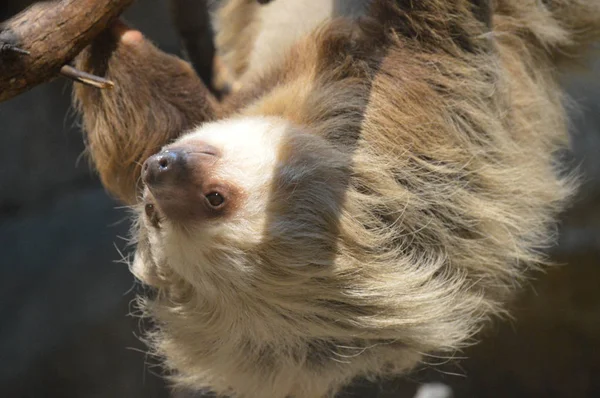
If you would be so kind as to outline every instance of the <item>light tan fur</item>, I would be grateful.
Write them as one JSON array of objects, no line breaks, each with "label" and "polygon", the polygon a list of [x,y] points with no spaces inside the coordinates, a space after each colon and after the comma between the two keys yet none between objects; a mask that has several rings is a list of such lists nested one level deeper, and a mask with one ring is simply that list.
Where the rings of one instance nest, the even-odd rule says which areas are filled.
[{"label": "light tan fur", "polygon": [[214,20],[217,30],[216,42],[219,53],[232,76],[234,87],[238,87],[272,67],[280,63],[288,48],[326,21],[340,17],[356,17],[364,15],[371,0],[306,0],[302,1],[290,0],[278,0],[262,6],[255,0],[226,0],[216,13]]},{"label": "light tan fur", "polygon": [[[146,195],[138,210],[137,249],[132,271],[157,290],[153,299],[141,299],[142,308],[159,323],[148,339],[181,384],[242,398],[330,397],[357,376],[372,378],[403,374],[419,364],[424,354],[439,353],[450,355],[468,343],[489,317],[503,312],[503,305],[530,270],[543,264],[542,249],[552,243],[554,219],[574,190],[571,180],[559,174],[552,155],[566,145],[566,119],[556,66],[576,56],[600,34],[600,8],[595,0],[519,1],[497,0],[492,8],[492,29],[475,15],[472,1],[407,1],[373,0],[366,18],[329,20],[288,48],[282,61],[251,78],[238,93],[217,108],[222,121],[202,124],[168,146],[193,149],[197,142],[215,146],[220,152],[215,174],[242,192],[232,216],[182,222],[163,217],[158,227],[146,217],[143,206],[152,203],[160,214],[160,201]],[[237,65],[246,65],[251,55],[247,51],[233,56]]]}]

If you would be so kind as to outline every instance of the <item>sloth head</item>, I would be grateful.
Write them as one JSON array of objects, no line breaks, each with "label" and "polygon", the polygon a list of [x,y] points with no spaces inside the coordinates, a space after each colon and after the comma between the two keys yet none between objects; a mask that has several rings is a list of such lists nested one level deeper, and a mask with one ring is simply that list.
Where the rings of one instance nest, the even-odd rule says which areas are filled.
[{"label": "sloth head", "polygon": [[347,158],[324,140],[281,119],[257,117],[235,119],[207,124],[185,135],[146,160],[142,168],[142,179],[144,183],[143,205],[140,211],[140,233],[147,244],[141,243],[133,268],[134,274],[150,285],[161,283],[156,278],[160,269],[168,269],[204,294],[220,296],[230,288],[237,292],[251,291],[272,278],[298,277],[327,269],[334,263],[338,220],[349,170]]}]

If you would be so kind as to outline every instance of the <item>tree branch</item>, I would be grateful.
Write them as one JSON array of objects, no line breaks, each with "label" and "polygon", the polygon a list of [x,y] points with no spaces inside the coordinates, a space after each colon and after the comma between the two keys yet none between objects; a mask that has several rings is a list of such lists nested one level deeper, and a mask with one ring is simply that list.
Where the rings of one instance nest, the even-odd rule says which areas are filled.
[{"label": "tree branch", "polygon": [[39,2],[4,23],[0,32],[0,103],[57,76],[64,65],[69,63],[82,49],[129,5],[134,0],[62,0]]}]

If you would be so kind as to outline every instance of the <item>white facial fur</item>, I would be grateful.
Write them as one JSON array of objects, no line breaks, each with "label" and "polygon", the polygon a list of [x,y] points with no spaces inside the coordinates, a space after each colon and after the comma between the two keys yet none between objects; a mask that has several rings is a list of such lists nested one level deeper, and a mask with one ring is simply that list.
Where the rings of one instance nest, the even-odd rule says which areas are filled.
[{"label": "white facial fur", "polygon": [[[232,258],[226,268],[218,270],[218,276],[209,269],[203,268],[203,264],[214,263],[214,259],[206,259],[209,249],[217,249],[222,242],[237,242],[241,244],[240,249],[245,245],[251,246],[259,244],[267,221],[266,205],[269,192],[272,188],[273,175],[278,165],[277,153],[282,141],[294,128],[287,122],[279,118],[247,117],[208,123],[186,134],[169,147],[192,147],[199,144],[207,144],[217,149],[219,154],[210,177],[236,187],[239,197],[230,199],[238,201],[233,212],[227,216],[208,220],[183,222],[173,222],[167,218],[162,218],[160,228],[154,228],[142,213],[142,226],[147,232],[147,237],[152,257],[151,261],[144,261],[138,253],[131,270],[143,280],[147,278],[149,264],[166,264],[182,277],[189,282],[202,281],[204,291],[215,289],[215,284],[206,277],[207,272],[216,277],[237,278],[250,270],[235,266],[241,264]],[[231,256],[235,256],[235,251],[229,251]]]}]

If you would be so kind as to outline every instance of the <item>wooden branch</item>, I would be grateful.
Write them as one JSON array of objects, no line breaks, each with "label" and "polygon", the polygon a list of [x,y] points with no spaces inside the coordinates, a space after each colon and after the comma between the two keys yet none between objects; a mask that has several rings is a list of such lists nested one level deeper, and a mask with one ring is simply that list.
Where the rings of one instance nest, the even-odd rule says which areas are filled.
[{"label": "wooden branch", "polygon": [[44,1],[35,4],[3,24],[0,34],[0,102],[4,101],[32,88],[59,75],[63,66],[68,63],[98,34],[120,15],[133,0],[62,0],[58,1]]}]

